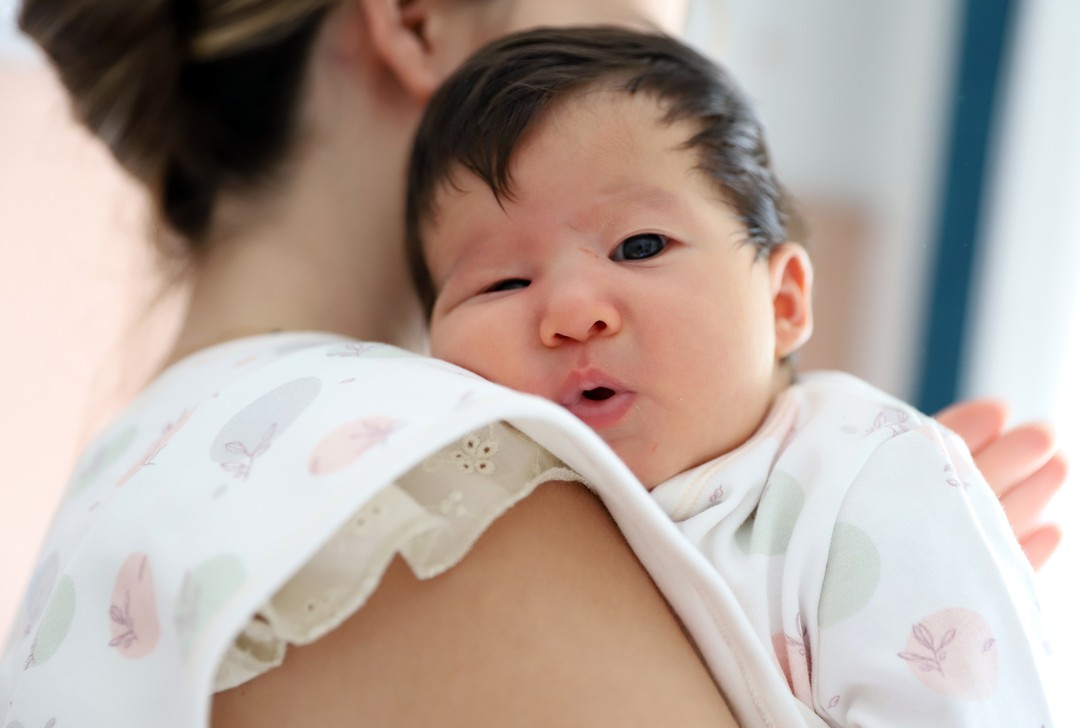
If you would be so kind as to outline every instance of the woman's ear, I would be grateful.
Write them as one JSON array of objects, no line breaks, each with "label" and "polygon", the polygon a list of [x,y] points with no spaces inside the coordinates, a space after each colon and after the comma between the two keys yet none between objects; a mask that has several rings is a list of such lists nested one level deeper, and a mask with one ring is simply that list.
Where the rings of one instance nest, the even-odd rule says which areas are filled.
[{"label": "woman's ear", "polygon": [[769,258],[769,276],[773,301],[777,359],[783,359],[796,351],[810,338],[813,327],[812,304],[811,298],[813,273],[808,254],[803,246],[797,243],[785,242],[772,251]]},{"label": "woman's ear", "polygon": [[433,8],[438,3],[431,0],[358,0],[363,9],[372,53],[393,73],[408,92],[422,102],[426,102],[442,80],[443,74],[438,67],[429,37]]}]

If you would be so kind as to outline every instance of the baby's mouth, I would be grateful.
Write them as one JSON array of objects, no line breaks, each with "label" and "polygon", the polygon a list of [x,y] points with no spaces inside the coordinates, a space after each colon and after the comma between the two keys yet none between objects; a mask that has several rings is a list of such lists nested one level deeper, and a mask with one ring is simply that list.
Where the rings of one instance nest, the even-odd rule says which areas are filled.
[{"label": "baby's mouth", "polygon": [[593,389],[583,391],[582,395],[586,399],[592,401],[604,401],[615,395],[614,390],[606,387],[598,387]]},{"label": "baby's mouth", "polygon": [[595,430],[604,430],[618,425],[625,420],[636,400],[636,395],[630,391],[607,386],[597,386],[586,389],[574,389],[563,401],[564,407]]}]

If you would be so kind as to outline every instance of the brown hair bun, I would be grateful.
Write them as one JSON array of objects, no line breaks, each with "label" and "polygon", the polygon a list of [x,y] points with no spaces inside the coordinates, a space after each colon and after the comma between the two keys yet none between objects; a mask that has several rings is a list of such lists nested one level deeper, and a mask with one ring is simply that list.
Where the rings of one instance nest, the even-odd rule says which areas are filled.
[{"label": "brown hair bun", "polygon": [[220,191],[225,188],[245,191],[266,183],[288,152],[295,134],[298,100],[310,50],[322,21],[335,0],[24,0],[19,26],[43,48],[70,94],[76,117],[105,142],[119,163],[147,187],[165,224],[186,241],[188,250],[198,250],[207,237]]}]

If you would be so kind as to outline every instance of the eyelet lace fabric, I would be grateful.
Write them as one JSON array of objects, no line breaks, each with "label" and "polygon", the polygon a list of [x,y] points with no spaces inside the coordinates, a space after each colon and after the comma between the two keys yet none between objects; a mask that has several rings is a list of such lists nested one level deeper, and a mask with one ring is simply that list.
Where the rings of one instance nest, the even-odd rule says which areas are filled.
[{"label": "eyelet lace fabric", "polygon": [[439,451],[376,495],[350,518],[311,559],[274,596],[230,647],[215,678],[215,691],[234,687],[282,663],[287,644],[308,644],[329,632],[358,610],[376,588],[391,559],[399,552],[419,578],[431,578],[459,563],[473,543],[494,520],[545,481],[582,481],[579,476],[534,442],[506,423],[497,423],[471,433]]}]

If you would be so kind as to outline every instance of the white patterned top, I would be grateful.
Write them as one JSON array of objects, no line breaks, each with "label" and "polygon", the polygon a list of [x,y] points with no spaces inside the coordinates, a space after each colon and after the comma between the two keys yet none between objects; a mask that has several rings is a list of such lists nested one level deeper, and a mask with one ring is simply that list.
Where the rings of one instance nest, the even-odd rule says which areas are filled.
[{"label": "white patterned top", "polygon": [[190,356],[158,377],[85,453],[56,516],[0,662],[0,725],[9,728],[84,726],[186,728],[207,726],[213,691],[241,683],[279,663],[287,646],[316,640],[362,606],[394,554],[401,553],[419,577],[429,577],[456,564],[488,524],[542,481],[579,479],[590,481],[642,562],[685,623],[743,726],[821,725],[796,702],[731,592],[612,452],[585,425],[557,405],[498,387],[454,366],[385,346],[323,334],[289,333],[233,341]]},{"label": "white patterned top", "polygon": [[959,438],[916,410],[853,377],[838,373],[813,373],[783,392],[757,433],[739,449],[675,477],[654,489],[653,496],[734,590],[761,643],[771,652],[774,669],[784,676],[794,694],[832,726],[1051,726],[1045,686],[1047,653],[1031,570],[997,502]]}]

